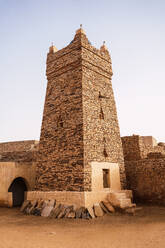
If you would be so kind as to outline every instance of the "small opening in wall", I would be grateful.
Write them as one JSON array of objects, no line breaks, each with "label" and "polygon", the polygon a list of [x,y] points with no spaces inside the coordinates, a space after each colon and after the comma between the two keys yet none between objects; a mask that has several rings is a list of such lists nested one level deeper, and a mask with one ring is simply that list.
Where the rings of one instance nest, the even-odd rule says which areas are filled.
[{"label": "small opening in wall", "polygon": [[63,127],[63,122],[60,114],[58,121],[58,127]]},{"label": "small opening in wall", "polygon": [[101,106],[99,117],[100,119],[104,119],[104,114]]},{"label": "small opening in wall", "polygon": [[103,188],[110,188],[110,176],[109,169],[103,169]]},{"label": "small opening in wall", "polygon": [[104,146],[103,154],[105,158],[108,157],[107,151],[106,150]]},{"label": "small opening in wall", "polygon": [[63,122],[62,121],[59,123],[61,128],[62,126],[63,128]]}]

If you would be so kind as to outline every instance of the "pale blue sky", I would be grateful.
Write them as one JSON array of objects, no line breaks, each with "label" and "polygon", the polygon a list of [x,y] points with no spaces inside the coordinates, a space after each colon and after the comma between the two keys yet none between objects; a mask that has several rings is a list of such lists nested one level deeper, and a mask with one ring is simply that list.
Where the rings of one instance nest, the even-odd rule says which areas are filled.
[{"label": "pale blue sky", "polygon": [[60,49],[68,44],[73,38],[76,30],[79,26],[82,23],[88,37],[92,44],[98,48],[102,45],[104,39],[111,54],[114,75],[112,81],[117,106],[120,129],[122,136],[135,134],[146,135],[152,135],[159,141],[165,141],[165,113],[164,113],[165,101],[165,0],[155,0],[88,0],[0,0],[0,95],[0,142],[29,139],[39,139],[45,94],[47,84],[45,75],[46,57],[49,47],[53,41],[57,48]]}]

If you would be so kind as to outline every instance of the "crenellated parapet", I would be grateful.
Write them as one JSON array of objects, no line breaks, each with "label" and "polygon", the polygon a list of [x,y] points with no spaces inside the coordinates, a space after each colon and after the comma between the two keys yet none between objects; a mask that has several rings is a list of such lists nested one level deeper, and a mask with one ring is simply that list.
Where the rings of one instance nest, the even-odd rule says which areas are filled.
[{"label": "crenellated parapet", "polygon": [[84,30],[81,28],[76,31],[74,38],[70,44],[64,48],[60,50],[56,50],[58,49],[53,45],[49,48],[49,52],[47,56],[47,68],[46,73],[48,80],[53,77],[60,75],[63,71],[67,70],[71,70],[75,68],[76,67],[81,67],[81,69],[88,67],[91,71],[92,70],[101,75],[102,75],[111,80],[112,75],[113,75],[112,71],[111,58],[109,52],[107,48],[104,43],[99,49],[97,49],[91,45],[86,35]]}]

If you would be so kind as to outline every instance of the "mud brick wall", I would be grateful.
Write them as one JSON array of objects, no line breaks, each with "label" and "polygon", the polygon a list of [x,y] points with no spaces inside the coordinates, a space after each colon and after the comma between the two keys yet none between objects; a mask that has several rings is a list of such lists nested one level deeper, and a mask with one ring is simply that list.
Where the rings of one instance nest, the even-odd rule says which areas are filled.
[{"label": "mud brick wall", "polygon": [[33,146],[38,144],[38,141],[34,140],[28,140],[26,141],[18,141],[10,142],[0,143],[0,154],[4,152],[9,152],[22,151],[26,151],[32,149],[32,147],[35,147]]},{"label": "mud brick wall", "polygon": [[51,47],[47,57],[47,77],[48,81],[41,132],[39,148],[39,153],[37,165],[37,177],[36,190],[40,190],[44,191],[55,190],[61,191],[65,190],[70,191],[91,191],[91,174],[90,161],[107,161],[119,163],[121,171],[121,178],[124,186],[125,181],[124,166],[122,148],[114,98],[111,83],[112,70],[111,65],[111,60],[108,52],[104,46],[99,50],[91,46],[83,30],[78,30],[72,42],[65,48],[55,52],[55,48]]},{"label": "mud brick wall", "polygon": [[129,189],[133,190],[135,200],[137,201],[144,202],[148,203],[161,204],[165,205],[165,158],[161,158],[163,159],[144,159],[136,161],[125,161],[126,176]]}]

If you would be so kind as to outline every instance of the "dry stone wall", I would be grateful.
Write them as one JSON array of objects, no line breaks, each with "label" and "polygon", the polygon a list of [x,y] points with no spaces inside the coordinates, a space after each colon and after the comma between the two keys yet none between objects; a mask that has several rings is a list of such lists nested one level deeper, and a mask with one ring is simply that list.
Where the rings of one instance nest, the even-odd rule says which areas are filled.
[{"label": "dry stone wall", "polygon": [[85,68],[83,65],[83,118],[84,152],[84,164],[86,173],[85,182],[85,189],[88,189],[91,184],[90,180],[91,180],[90,162],[94,161],[103,162],[119,163],[122,187],[125,183],[125,174],[124,167],[123,154],[119,128],[117,116],[116,108],[112,86],[111,80],[111,67],[110,60],[101,58],[97,54],[97,57],[91,55],[91,53],[87,49],[83,48],[83,59],[85,56]]},{"label": "dry stone wall", "polygon": [[111,81],[112,72],[110,56],[105,46],[102,46],[100,50],[92,47],[82,29],[79,29],[76,34],[73,41],[66,47],[58,51],[53,47],[51,47],[47,57],[47,76],[48,82],[42,124],[37,167],[37,177],[36,190],[46,191],[53,190],[64,191],[62,190],[73,191],[91,191],[91,172],[90,161],[112,162],[119,163],[120,167],[122,184],[125,185],[125,176],[123,155],[115,104]]},{"label": "dry stone wall", "polygon": [[144,159],[136,161],[125,161],[126,176],[127,180],[128,188],[132,190],[134,194],[134,198],[138,201],[146,203],[162,204],[165,205],[165,158],[163,159]]},{"label": "dry stone wall", "polygon": [[165,144],[161,143],[157,145],[156,140],[152,136],[148,136],[144,137],[145,136],[132,135],[134,136],[122,137],[122,142],[124,155],[126,176],[127,182],[127,188],[133,190],[134,196],[137,201],[159,204],[165,204],[165,186],[164,188],[165,182]]},{"label": "dry stone wall", "polygon": [[7,162],[11,161],[16,162],[35,162],[37,157],[37,151],[16,151],[14,152],[5,152],[1,154],[0,155],[0,162]]},{"label": "dry stone wall", "polygon": [[[155,139],[151,136],[147,136],[146,138],[148,139],[145,139],[145,136],[133,135],[134,136],[130,136],[122,137],[122,143],[124,156],[124,160],[128,161],[137,160],[143,159],[148,157],[157,158],[159,157],[160,158],[163,156],[165,156],[165,146],[163,145],[156,144]],[[153,142],[150,141],[153,140]]]},{"label": "dry stone wall", "polygon": [[12,142],[0,143],[0,162],[12,162],[10,161],[17,162],[35,162],[37,157],[38,145],[38,141],[32,140],[28,140],[30,141],[20,141]]},{"label": "dry stone wall", "polygon": [[136,135],[132,135],[134,136],[126,136],[121,138],[122,142],[122,143],[124,158],[125,161],[132,161],[141,159],[141,156],[139,144],[140,136]]},{"label": "dry stone wall", "polygon": [[82,77],[81,56],[80,41],[77,40],[65,48],[55,53],[54,54],[51,50],[47,58],[47,74],[48,82],[43,117],[39,149],[39,153],[37,167],[37,178],[36,189],[43,191],[58,190],[83,191],[84,187],[83,182],[84,178],[83,163],[83,125],[82,102]]},{"label": "dry stone wall", "polygon": [[0,154],[4,152],[8,152],[23,151],[31,150],[32,148],[38,144],[38,141],[34,140],[28,140],[26,141],[20,141],[8,142],[0,143]]},{"label": "dry stone wall", "polygon": [[153,146],[145,144],[141,138],[140,140],[140,146],[141,158],[151,157],[151,155],[154,159],[154,157],[157,158],[163,156],[165,156],[165,146],[158,146],[160,145]]}]

